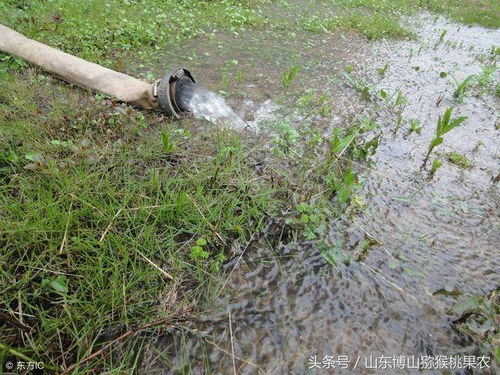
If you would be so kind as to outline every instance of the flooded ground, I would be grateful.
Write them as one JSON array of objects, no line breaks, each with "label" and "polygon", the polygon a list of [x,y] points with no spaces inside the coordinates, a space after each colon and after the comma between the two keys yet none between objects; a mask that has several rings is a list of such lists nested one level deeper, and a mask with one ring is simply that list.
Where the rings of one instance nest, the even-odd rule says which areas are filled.
[{"label": "flooded ground", "polygon": [[[365,239],[373,243],[362,260],[334,268],[315,244],[305,241],[279,246],[262,238],[251,244],[237,265],[233,262],[227,266],[229,278],[218,299],[203,313],[196,329],[175,340],[160,338],[152,350],[146,373],[236,373],[240,374],[371,373],[369,357],[396,356],[480,355],[478,349],[470,340],[453,330],[448,312],[457,297],[433,294],[440,289],[485,295],[499,285],[500,263],[498,219],[498,190],[493,181],[498,174],[500,136],[498,132],[498,97],[490,90],[477,97],[469,93],[460,104],[453,98],[454,78],[459,81],[471,74],[480,74],[494,45],[500,40],[500,31],[459,25],[428,15],[423,15],[410,22],[417,38],[411,41],[384,41],[370,43],[355,34],[335,33],[312,34],[298,29],[294,33],[276,28],[235,35],[215,32],[209,39],[196,40],[183,47],[184,54],[174,50],[166,58],[173,67],[190,59],[194,76],[209,88],[229,95],[228,101],[242,117],[256,126],[264,126],[272,111],[291,114],[297,124],[305,117],[297,114],[297,102],[311,89],[318,95],[326,95],[331,110],[327,116],[309,118],[327,134],[332,127],[347,122],[354,114],[369,113],[380,123],[382,135],[377,153],[369,163],[357,163],[357,168],[364,181],[361,195],[368,204],[366,209],[329,224],[327,240],[347,254],[355,254]],[[455,115],[469,116],[465,123],[445,136],[445,142],[436,151],[444,161],[448,152],[455,151],[467,156],[473,165],[465,169],[446,161],[432,179],[420,168],[438,118],[450,106],[455,107]],[[389,111],[380,98],[367,101],[340,76],[347,66],[353,66],[353,75],[366,78],[373,96],[383,90],[390,95],[400,90],[406,101]],[[310,369],[314,357],[321,362],[326,356],[348,356],[349,368]],[[280,73],[297,64],[301,68],[288,93],[282,88]],[[408,133],[410,119],[419,119],[422,134]],[[424,373],[471,373],[467,369],[448,370],[430,369]],[[381,373],[420,372],[420,370],[378,369]],[[477,370],[473,373],[491,373],[495,370]],[[387,65],[384,75],[377,71]],[[399,114],[403,120],[396,130]]]}]

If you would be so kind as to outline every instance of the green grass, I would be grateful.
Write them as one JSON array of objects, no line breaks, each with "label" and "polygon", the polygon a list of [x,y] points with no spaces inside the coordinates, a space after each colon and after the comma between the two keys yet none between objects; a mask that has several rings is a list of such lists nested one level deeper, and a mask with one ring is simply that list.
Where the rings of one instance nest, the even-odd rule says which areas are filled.
[{"label": "green grass", "polygon": [[399,24],[397,18],[390,16],[385,16],[381,14],[366,14],[360,10],[352,14],[337,16],[325,19],[321,17],[315,16],[306,18],[303,23],[303,28],[308,31],[317,32],[331,31],[340,29],[345,30],[352,30],[361,34],[369,40],[375,40],[385,38],[400,38],[412,36],[412,33],[407,30]]},{"label": "green grass", "polygon": [[[340,29],[357,31],[371,41],[384,38],[397,38],[412,37],[413,35],[401,21],[401,15],[406,14],[411,16],[424,10],[440,13],[457,22],[473,25],[477,24],[486,27],[495,28],[500,27],[500,2],[492,0],[473,1],[447,0],[421,0],[417,1],[401,0],[322,0],[312,8],[320,6],[326,7],[333,6],[337,10],[333,17],[327,12],[305,16],[302,23],[303,29],[315,32],[328,32]],[[439,43],[445,35],[442,34]]]},{"label": "green grass", "polygon": [[[340,162],[336,155],[363,160],[377,146],[357,136],[375,127],[366,118],[337,131],[331,140],[319,138],[313,123],[298,130],[284,124],[277,126],[274,146],[279,152],[273,155],[258,148],[253,141],[229,130],[195,131],[190,122],[158,121],[156,115],[131,109],[118,111],[112,102],[88,94],[29,69],[15,76],[11,71],[0,73],[0,248],[1,311],[10,317],[11,323],[1,322],[0,356],[16,359],[18,353],[59,369],[82,360],[125,332],[165,318],[181,319],[176,310],[193,303],[200,307],[217,293],[224,278],[221,267],[235,241],[244,245],[272,219],[282,218],[282,212],[289,212],[287,224],[300,237],[319,242],[326,233],[327,220],[335,219],[336,206],[348,207],[358,188],[357,177],[344,161]],[[140,363],[140,348],[148,343],[146,335],[125,339],[109,353],[78,367],[75,373],[132,372]],[[313,111],[321,111],[321,98],[310,105]],[[160,326],[147,331],[153,336],[166,331]],[[263,164],[271,167],[264,175],[255,167]],[[21,331],[12,324],[23,325]]]},{"label": "green grass", "polygon": [[[148,129],[142,115],[134,111],[129,115],[117,114],[114,108],[98,103],[79,103],[84,93],[49,83],[39,86],[37,74],[25,74],[22,78],[3,73],[0,88],[0,220],[1,308],[30,328],[22,333],[26,348],[21,344],[12,327],[2,326],[2,342],[48,364],[60,367],[59,356],[70,362],[84,357],[97,349],[106,338],[128,329],[172,314],[177,304],[195,300],[202,302],[219,275],[217,271],[233,240],[237,238],[244,244],[259,229],[265,215],[273,215],[275,210],[274,189],[270,183],[249,182],[255,175],[252,158],[248,158],[240,136],[229,132],[215,132],[209,135],[193,135],[181,124],[168,122],[156,129]],[[193,248],[201,243],[207,255],[201,259],[192,259]],[[158,133],[168,134],[168,148]],[[107,358],[101,368],[113,367]],[[150,260],[165,272],[151,265]]]},{"label": "green grass", "polygon": [[[331,142],[318,136],[313,123],[298,130],[284,124],[277,126],[274,146],[279,152],[272,154],[256,147],[255,141],[228,130],[196,131],[190,122],[158,121],[156,114],[130,109],[120,110],[109,100],[63,84],[32,69],[15,74],[10,70],[1,72],[0,91],[0,253],[1,312],[7,314],[11,323],[2,321],[0,355],[15,359],[19,353],[59,369],[82,360],[124,332],[164,318],[176,318],[177,308],[194,303],[201,308],[219,289],[224,278],[221,267],[235,241],[243,245],[269,221],[282,218],[282,212],[289,212],[288,226],[300,237],[318,241],[325,235],[326,221],[335,218],[336,206],[348,206],[355,195],[356,175],[334,155],[363,160],[377,146],[356,137],[371,127],[366,120],[338,130]],[[114,371],[131,372],[141,363],[136,349],[148,344],[146,335],[124,340],[103,358],[99,357],[78,368],[75,373]],[[314,97],[308,108],[321,112],[322,100]],[[164,331],[162,326],[147,331],[153,336]],[[269,165],[265,174],[259,172],[258,165]],[[12,324],[22,324],[21,334]],[[299,212],[306,205],[311,212]]]},{"label": "green grass", "polygon": [[243,31],[246,27],[259,25],[265,22],[257,9],[247,2],[234,0],[212,1],[184,0],[180,1],[166,0],[155,2],[108,0],[88,0],[82,3],[69,0],[60,0],[49,2],[40,0],[26,1],[16,1],[8,0],[0,3],[0,22],[26,35],[83,58],[122,70],[127,57],[133,55],[135,62],[139,58],[146,59],[153,53],[169,44],[173,44],[203,34],[208,30],[219,27],[235,31]]},{"label": "green grass", "polygon": [[[120,110],[109,100],[56,81],[13,57],[1,55],[0,60],[0,272],[0,312],[8,315],[10,324],[0,315],[0,361],[7,356],[33,358],[59,370],[88,356],[124,332],[165,317],[174,317],[179,307],[194,304],[199,307],[217,291],[223,276],[221,266],[235,241],[245,244],[270,218],[282,219],[283,212],[289,212],[288,224],[309,240],[321,241],[328,220],[358,201],[359,178],[343,158],[363,160],[377,150],[378,138],[371,135],[378,123],[364,117],[333,132],[331,139],[324,139],[313,125],[297,129],[285,121],[274,126],[273,153],[257,147],[251,140],[227,130],[199,131],[189,122],[159,121],[157,115],[128,108]],[[196,1],[192,0],[136,1],[3,0],[0,4],[0,22],[36,39],[82,57],[124,72],[146,60],[159,50],[197,36],[222,29],[234,32],[270,25],[253,0]],[[400,12],[418,9],[407,1],[334,1],[330,2],[349,11],[325,19],[309,17],[311,31],[347,30],[359,32],[369,39],[412,36],[399,23]],[[75,373],[132,373],[140,364],[141,351],[149,336],[132,337],[113,347],[113,351],[77,369]],[[498,22],[497,5],[486,1],[487,17],[466,2],[462,16],[466,22],[485,24]],[[449,1],[442,7],[432,0],[417,4],[458,18],[458,1]],[[326,105],[311,92],[298,99],[299,106],[321,113]],[[147,331],[151,336],[170,332],[161,326]],[[365,83],[354,81],[365,92]]]}]

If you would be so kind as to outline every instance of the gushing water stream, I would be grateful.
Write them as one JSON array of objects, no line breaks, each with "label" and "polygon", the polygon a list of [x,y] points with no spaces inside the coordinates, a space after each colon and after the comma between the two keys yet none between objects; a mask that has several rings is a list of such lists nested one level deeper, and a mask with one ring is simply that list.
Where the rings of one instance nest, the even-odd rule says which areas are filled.
[{"label": "gushing water stream", "polygon": [[188,109],[193,114],[195,118],[207,120],[215,124],[222,124],[227,125],[235,129],[240,130],[246,128],[247,124],[237,115],[221,96],[213,92],[198,86],[193,85],[190,94],[180,98],[182,107]]}]

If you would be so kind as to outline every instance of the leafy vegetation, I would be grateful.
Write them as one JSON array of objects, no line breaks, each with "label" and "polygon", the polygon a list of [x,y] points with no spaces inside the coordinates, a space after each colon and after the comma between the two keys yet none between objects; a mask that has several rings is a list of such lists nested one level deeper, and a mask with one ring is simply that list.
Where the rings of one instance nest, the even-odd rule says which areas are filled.
[{"label": "leafy vegetation", "polygon": [[420,135],[422,130],[422,126],[420,120],[418,119],[410,119],[409,123],[410,125],[409,129],[408,130],[408,134],[416,133],[416,134]]},{"label": "leafy vegetation", "polygon": [[452,96],[458,100],[458,102],[462,102],[464,97],[465,97],[466,93],[469,88],[473,83],[476,78],[475,75],[469,75],[462,81],[458,81],[454,79],[456,85],[455,89]]},{"label": "leafy vegetation", "polygon": [[472,163],[466,156],[455,151],[451,152],[446,155],[447,160],[456,165],[462,168],[468,168],[472,166]]},{"label": "leafy vegetation", "polygon": [[[321,0],[322,3],[329,3],[339,8],[335,16],[325,15],[319,15],[306,16],[302,24],[304,29],[314,32],[327,32],[339,29],[345,29],[357,31],[368,39],[373,40],[384,38],[397,38],[412,37],[412,33],[400,24],[400,18],[402,14],[411,14],[423,10],[428,10],[441,13],[456,21],[468,24],[477,24],[487,27],[500,27],[500,6],[498,2],[493,0],[482,0],[479,5],[475,1],[445,0],[420,0],[416,1],[402,0],[387,1],[383,0]],[[448,31],[444,30],[436,42],[436,47],[441,44]]]},{"label": "leafy vegetation", "polygon": [[127,57],[132,56],[146,61],[153,53],[166,45],[178,43],[186,39],[206,33],[209,28],[222,27],[235,32],[241,31],[248,27],[260,25],[265,22],[258,9],[240,1],[234,0],[212,1],[182,0],[183,1],[168,0],[144,3],[140,1],[126,0],[89,0],[82,3],[69,0],[46,1],[40,0],[16,2],[8,0],[0,3],[0,22],[28,36],[75,55],[120,70],[126,70]]},{"label": "leafy vegetation", "polygon": [[401,38],[413,35],[404,28],[398,24],[397,19],[386,15],[378,14],[370,16],[363,12],[357,12],[352,14],[333,17],[325,19],[317,16],[313,16],[305,19],[303,23],[303,29],[314,32],[325,32],[340,29],[357,31],[369,40],[375,40],[385,38]]},{"label": "leafy vegetation", "polygon": [[[46,368],[58,372],[102,349],[119,335],[164,319],[185,319],[178,308],[202,305],[221,283],[223,264],[234,257],[233,247],[250,242],[270,221],[292,237],[317,242],[325,261],[337,267],[352,261],[341,249],[341,242],[329,242],[325,235],[330,221],[339,220],[340,216],[367,207],[360,195],[362,177],[351,160],[366,161],[377,151],[381,126],[376,116],[359,116],[333,129],[327,137],[320,133],[316,122],[308,122],[308,116],[327,116],[333,107],[326,97],[307,89],[295,100],[305,119],[300,125],[285,117],[270,126],[272,151],[230,130],[199,131],[191,122],[172,122],[114,102],[102,94],[92,95],[56,81],[15,57],[0,55],[0,296],[1,320],[0,358],[34,358],[44,361]],[[157,51],[206,33],[210,38],[222,29],[238,34],[250,27],[276,26],[263,15],[256,1],[174,1],[92,0],[81,3],[67,0],[4,1],[0,2],[0,22],[43,42],[117,70],[128,71],[152,57]],[[330,1],[342,9],[338,16],[306,16],[300,23],[313,32],[343,30],[359,32],[368,39],[412,37],[399,23],[399,14],[426,7],[475,23],[494,24],[499,18],[488,11],[486,18],[466,3],[459,14],[459,2],[416,1]],[[74,373],[131,373],[138,370],[145,336],[131,335],[128,342],[120,342],[107,351],[75,369]],[[440,120],[426,158],[443,140],[443,135],[462,122],[464,118],[452,119],[450,108]],[[364,78],[357,78],[350,68],[344,74],[345,79],[367,99],[375,94]],[[381,90],[380,95],[390,109],[402,111],[407,100],[399,90],[390,95]],[[282,85],[287,89],[296,78],[297,66],[282,74]],[[489,88],[494,82],[494,71],[486,69],[477,84]],[[147,329],[154,334],[172,333],[168,324]],[[410,120],[410,133],[421,133],[419,120]],[[361,243],[362,259],[374,243],[367,239]],[[443,163],[434,160],[431,174]],[[229,84],[229,74],[222,77],[223,87]],[[494,2],[484,1],[485,7],[496,9]],[[388,69],[387,63],[378,73],[383,77]],[[244,80],[242,71],[234,79]],[[239,64],[233,59],[226,66]]]},{"label": "leafy vegetation", "polygon": [[288,88],[293,80],[299,68],[300,67],[297,66],[290,68],[291,69],[287,72],[282,72],[282,83],[284,88]]},{"label": "leafy vegetation", "polygon": [[499,348],[500,340],[500,326],[498,318],[500,311],[500,295],[498,289],[491,292],[488,296],[470,295],[464,295],[455,303],[449,312],[456,318],[453,322],[455,329],[469,336],[481,347],[483,352],[490,353],[492,360],[500,361],[500,352]]},{"label": "leafy vegetation", "polygon": [[370,99],[370,88],[368,84],[364,78],[356,78],[352,73],[353,68],[352,67],[348,67],[345,72],[342,72],[342,74],[348,83],[354,88],[361,94],[363,98],[368,99]]},{"label": "leafy vegetation", "polygon": [[[4,74],[0,86],[3,101],[0,105],[0,189],[1,222],[0,226],[1,298],[3,312],[23,310],[22,324],[27,327],[21,336],[31,344],[23,353],[45,360],[47,366],[60,366],[56,359],[63,355],[70,364],[97,350],[110,334],[174,314],[174,307],[187,299],[202,300],[208,296],[199,293],[217,274],[232,241],[237,238],[244,242],[259,228],[265,215],[273,215],[279,201],[271,198],[275,190],[272,184],[247,183],[254,172],[240,137],[227,133],[215,133],[202,141],[182,124],[166,123],[160,132],[145,133],[140,114],[130,108],[124,115],[108,104],[78,104],[82,95],[53,85],[32,88],[37,75],[28,75],[24,81]],[[133,357],[118,364],[109,359],[94,363],[102,368],[119,368],[125,371],[135,363]],[[15,348],[21,346],[14,329],[2,326],[2,341]],[[46,110],[40,114],[36,100],[42,89],[47,95]],[[215,273],[207,278],[206,268]],[[173,305],[165,308],[163,300]]]},{"label": "leafy vegetation", "polygon": [[444,135],[465,121],[468,117],[463,116],[456,118],[451,118],[453,108],[447,108],[443,116],[439,116],[436,127],[435,136],[431,141],[429,145],[427,153],[424,158],[423,167],[425,165],[430,155],[434,148],[443,143],[444,139],[443,138]]}]

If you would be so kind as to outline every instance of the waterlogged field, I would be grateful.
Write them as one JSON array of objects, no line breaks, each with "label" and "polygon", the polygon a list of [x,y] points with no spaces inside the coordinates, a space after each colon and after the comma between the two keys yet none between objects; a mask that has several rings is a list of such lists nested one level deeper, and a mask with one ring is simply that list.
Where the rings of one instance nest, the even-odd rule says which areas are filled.
[{"label": "waterlogged field", "polygon": [[179,122],[64,83],[12,56],[0,55],[0,356],[4,372],[38,371],[48,373],[229,374],[382,373],[493,374],[498,370],[499,256],[498,134],[500,9],[496,1],[321,0],[317,1],[87,1],[3,1],[0,5],[0,22],[36,39],[111,68],[149,80],[161,77],[165,70],[188,66],[199,83],[225,98],[248,128],[188,118]]}]

